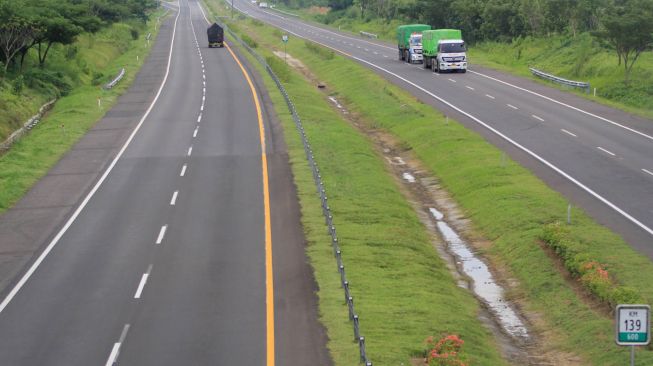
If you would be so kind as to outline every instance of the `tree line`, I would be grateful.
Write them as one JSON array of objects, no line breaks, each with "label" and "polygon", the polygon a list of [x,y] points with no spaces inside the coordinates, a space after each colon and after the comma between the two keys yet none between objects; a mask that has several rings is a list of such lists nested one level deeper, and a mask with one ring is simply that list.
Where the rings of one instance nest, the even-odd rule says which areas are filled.
[{"label": "tree line", "polygon": [[[406,23],[424,23],[439,28],[451,28],[462,29],[465,40],[471,43],[479,41],[508,41],[521,37],[531,36],[540,37],[555,34],[570,34],[574,36],[583,32],[590,32],[597,40],[616,51],[619,61],[628,74],[641,53],[653,49],[653,0],[313,0],[312,5],[328,6],[331,10],[326,19],[334,20],[340,17],[354,15],[364,20],[378,19],[391,20],[398,19]],[[279,0],[289,5],[304,5],[311,0]]]},{"label": "tree line", "polygon": [[85,33],[96,33],[101,29],[114,23],[131,19],[146,21],[148,17],[148,11],[157,6],[157,0],[0,0],[0,61],[4,67],[5,74],[11,66],[21,73],[26,56],[30,52],[37,52],[39,67],[44,65],[51,47],[55,44],[67,45],[73,43],[78,35]]}]

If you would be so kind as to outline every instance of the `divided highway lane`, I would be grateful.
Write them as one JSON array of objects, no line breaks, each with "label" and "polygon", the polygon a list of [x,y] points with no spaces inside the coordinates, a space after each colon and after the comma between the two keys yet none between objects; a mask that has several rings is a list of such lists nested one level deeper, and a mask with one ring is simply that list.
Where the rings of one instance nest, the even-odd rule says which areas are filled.
[{"label": "divided highway lane", "polygon": [[446,111],[506,151],[601,222],[624,236],[635,249],[653,259],[653,170],[653,122],[584,100],[578,97],[516,77],[473,66],[466,74],[439,74],[424,70],[422,65],[410,65],[397,61],[397,50],[393,45],[380,41],[364,39],[305,23],[293,17],[262,9],[244,0],[236,0],[236,8],[250,15],[285,30],[290,34],[317,42],[343,53],[375,71],[390,81],[408,90],[423,101]]},{"label": "divided highway lane", "polygon": [[[107,174],[78,213],[0,305],[0,363],[8,365],[275,365],[330,364],[324,332],[318,323],[312,275],[306,263],[296,201],[279,137],[270,133],[272,122],[260,118],[265,115],[240,65],[227,49],[206,49],[206,23],[196,1],[181,1],[175,21],[168,73],[153,107]],[[272,261],[272,243],[281,242],[273,253],[284,259]],[[271,145],[262,152],[262,144],[269,140]],[[280,285],[273,288],[272,274]]]}]

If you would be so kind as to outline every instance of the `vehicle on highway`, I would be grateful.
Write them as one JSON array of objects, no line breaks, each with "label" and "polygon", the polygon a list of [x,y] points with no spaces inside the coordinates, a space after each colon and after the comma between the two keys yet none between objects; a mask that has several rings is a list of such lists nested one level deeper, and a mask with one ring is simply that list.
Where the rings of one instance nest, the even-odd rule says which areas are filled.
[{"label": "vehicle on highway", "polygon": [[463,39],[461,30],[453,29],[438,29],[436,30],[425,30],[422,34],[423,58],[423,64],[425,69],[431,69],[435,72],[450,71],[454,71],[458,70],[464,74],[467,69],[466,45]]},{"label": "vehicle on highway", "polygon": [[267,8],[269,7],[267,2],[261,2],[260,4],[259,2],[259,7],[262,8]]},{"label": "vehicle on highway", "polygon": [[430,25],[420,24],[410,24],[408,25],[402,25],[397,28],[397,36],[398,54],[399,60],[411,63],[422,59],[422,55],[421,32],[432,29]]},{"label": "vehicle on highway", "polygon": [[224,37],[224,31],[222,27],[216,23],[214,23],[207,29],[208,43],[208,48],[219,47],[223,47]]}]

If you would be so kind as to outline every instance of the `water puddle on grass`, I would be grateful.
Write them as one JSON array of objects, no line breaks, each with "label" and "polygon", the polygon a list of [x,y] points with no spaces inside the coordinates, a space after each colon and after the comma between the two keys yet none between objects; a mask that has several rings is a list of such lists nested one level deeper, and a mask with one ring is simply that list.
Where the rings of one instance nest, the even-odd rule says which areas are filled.
[{"label": "water puddle on grass", "polygon": [[488,306],[490,310],[497,318],[504,331],[513,337],[529,339],[528,330],[522,321],[514,310],[505,299],[503,288],[496,283],[486,264],[479,259],[475,255],[469,248],[468,244],[444,221],[441,212],[438,216],[434,215],[437,221],[437,227],[440,233],[448,245],[449,249],[461,264],[462,270],[472,281],[473,292],[483,300]]}]

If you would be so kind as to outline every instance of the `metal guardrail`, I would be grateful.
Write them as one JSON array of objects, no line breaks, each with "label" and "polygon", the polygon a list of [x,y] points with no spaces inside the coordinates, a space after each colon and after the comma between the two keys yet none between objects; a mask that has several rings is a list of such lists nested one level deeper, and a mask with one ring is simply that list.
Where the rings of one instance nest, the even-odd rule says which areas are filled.
[{"label": "metal guardrail", "polygon": [[376,34],[371,33],[362,31],[359,31],[360,35],[363,36],[370,38],[378,39],[378,35]]},{"label": "metal guardrail", "polygon": [[275,8],[277,7],[272,7],[268,9],[271,9],[275,11],[279,12],[283,14],[295,17],[299,17],[301,16],[293,13],[288,12]]},{"label": "metal guardrail", "polygon": [[119,74],[110,82],[104,86],[104,89],[112,89],[117,83],[121,81],[125,74],[125,68],[122,68]]},{"label": "metal guardrail", "polygon": [[585,89],[586,93],[589,94],[590,92],[590,83],[586,82],[574,81],[558,77],[554,75],[543,72],[534,68],[529,67],[529,69],[533,75],[555,82],[561,84],[573,87]]},{"label": "metal guardrail", "polygon": [[366,340],[361,334],[359,317],[355,310],[353,297],[350,292],[350,284],[347,279],[341,251],[339,244],[336,227],[334,223],[334,219],[328,202],[328,198],[319,168],[315,160],[313,152],[301,120],[291,99],[280,80],[263,57],[256,52],[223,22],[217,17],[217,21],[232,37],[264,66],[267,72],[273,80],[284,99],[291,114],[301,138],[306,156],[312,172],[317,191],[320,197],[323,214],[329,235],[331,236],[331,243],[334,255],[340,276],[341,284],[343,288],[345,302],[348,308],[349,318],[353,323],[354,341],[359,344],[360,360],[364,365],[369,366],[373,365],[366,352]]},{"label": "metal guardrail", "polygon": [[28,119],[23,125],[23,126],[11,134],[4,142],[0,143],[0,151],[4,151],[9,150],[10,146],[19,139],[26,133],[36,126],[40,121],[45,113],[52,108],[57,99],[54,99],[40,107],[39,112],[35,115]]}]

